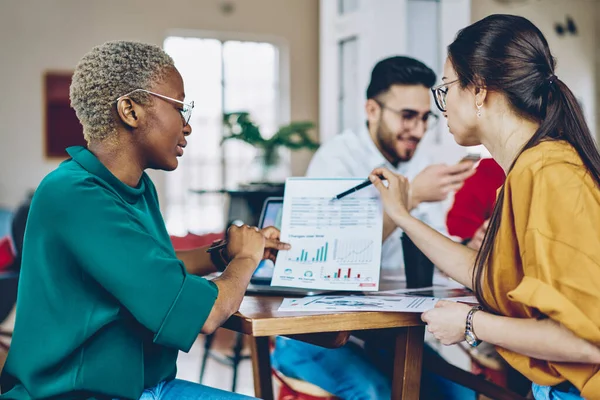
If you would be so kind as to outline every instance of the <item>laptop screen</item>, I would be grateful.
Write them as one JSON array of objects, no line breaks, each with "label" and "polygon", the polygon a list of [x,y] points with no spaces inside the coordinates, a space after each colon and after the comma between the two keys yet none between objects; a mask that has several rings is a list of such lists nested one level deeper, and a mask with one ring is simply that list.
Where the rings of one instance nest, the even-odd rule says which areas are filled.
[{"label": "laptop screen", "polygon": [[[269,226],[273,226],[279,229],[281,228],[281,223],[283,208],[283,197],[272,197],[266,199],[262,210],[258,225],[261,229]],[[274,263],[270,260],[262,260],[255,271],[253,278],[270,279],[272,278],[274,267]]]},{"label": "laptop screen", "polygon": [[283,207],[283,198],[267,198],[264,204],[262,212],[261,217],[259,221],[259,228],[265,228],[269,226],[273,226],[279,229],[281,228],[281,223]]}]

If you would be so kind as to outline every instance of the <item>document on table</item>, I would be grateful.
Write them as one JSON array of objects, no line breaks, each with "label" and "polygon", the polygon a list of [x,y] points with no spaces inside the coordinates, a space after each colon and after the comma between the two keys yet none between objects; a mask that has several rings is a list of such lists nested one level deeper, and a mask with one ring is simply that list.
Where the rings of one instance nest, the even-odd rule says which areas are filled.
[{"label": "document on table", "polygon": [[288,298],[284,299],[278,310],[284,312],[316,312],[335,311],[340,312],[365,311],[402,312],[413,312],[420,313],[433,308],[440,299],[429,297],[392,296],[312,296],[299,299],[292,299]]},{"label": "document on table", "polygon": [[366,188],[338,200],[331,200],[334,196],[361,183],[364,179],[342,178],[338,179],[288,178],[286,182],[281,229],[281,240],[291,244],[291,250],[279,252],[275,266],[271,285],[276,286],[294,287],[312,289],[359,291],[377,291],[379,284],[383,218],[383,211],[378,197],[373,188]]},{"label": "document on table", "polygon": [[478,304],[478,300],[472,291],[466,288],[434,286],[430,287],[411,289],[399,289],[379,292],[373,295],[390,296],[407,296],[430,297],[434,297],[443,300],[473,304]]}]

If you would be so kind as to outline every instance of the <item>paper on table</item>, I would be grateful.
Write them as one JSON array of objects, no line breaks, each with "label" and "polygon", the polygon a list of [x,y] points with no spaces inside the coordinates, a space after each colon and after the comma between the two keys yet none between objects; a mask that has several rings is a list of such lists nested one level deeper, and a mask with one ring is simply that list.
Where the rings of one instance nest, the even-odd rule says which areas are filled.
[{"label": "paper on table", "polygon": [[443,300],[467,303],[473,304],[477,304],[478,302],[472,291],[466,288],[446,287],[432,286],[434,287],[430,287],[411,289],[400,289],[378,292],[373,295],[390,296],[396,295],[401,296],[410,296],[431,297],[435,297]]},{"label": "paper on table", "polygon": [[394,312],[415,312],[420,313],[433,308],[440,299],[436,298],[403,296],[313,296],[300,299],[284,299],[278,311],[311,312],[336,311],[341,312],[373,311]]},{"label": "paper on table", "polygon": [[279,286],[342,291],[377,291],[379,284],[383,215],[379,199],[373,190],[363,189],[339,200],[331,201],[334,196],[364,181],[364,179],[335,179],[289,178],[286,182],[281,230],[281,240],[292,245],[292,250],[279,252],[273,274],[271,285]]}]

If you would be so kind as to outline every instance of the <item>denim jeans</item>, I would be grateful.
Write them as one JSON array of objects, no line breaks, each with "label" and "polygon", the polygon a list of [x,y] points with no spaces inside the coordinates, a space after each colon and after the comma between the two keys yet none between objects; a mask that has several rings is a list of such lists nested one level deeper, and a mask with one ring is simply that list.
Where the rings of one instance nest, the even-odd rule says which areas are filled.
[{"label": "denim jeans", "polygon": [[[336,396],[346,400],[389,399],[391,395],[391,371],[384,371],[373,363],[367,353],[360,347],[351,343],[337,349],[328,349],[278,336],[276,340],[276,347],[272,357],[272,366],[287,376],[312,383]],[[469,389],[463,387],[436,375],[424,372],[421,384],[421,399],[475,400],[475,393]],[[393,365],[392,351],[386,349],[385,356]],[[435,351],[426,345],[424,351]]]},{"label": "denim jeans", "polygon": [[238,394],[224,391],[190,382],[176,379],[159,383],[157,386],[144,390],[139,400],[190,400],[194,399],[213,400],[250,400],[252,398]]},{"label": "denim jeans", "polygon": [[532,386],[532,392],[536,400],[583,400],[583,397],[581,397],[579,391],[575,388],[571,388],[568,393],[562,392],[548,386],[541,386],[534,383]]}]

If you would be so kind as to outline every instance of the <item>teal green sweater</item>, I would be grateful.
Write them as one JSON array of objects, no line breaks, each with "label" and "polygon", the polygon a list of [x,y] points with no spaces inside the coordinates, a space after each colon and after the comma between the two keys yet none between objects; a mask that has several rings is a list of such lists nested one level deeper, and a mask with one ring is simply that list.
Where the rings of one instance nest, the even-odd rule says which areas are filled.
[{"label": "teal green sweater", "polygon": [[217,298],[217,287],[211,282],[187,273],[182,262],[177,259],[162,218],[154,185],[144,172],[138,187],[132,188],[119,181],[92,153],[81,147],[68,148],[71,159],[64,162],[41,182],[32,201],[25,236],[14,335],[7,362],[0,380],[4,395],[0,397],[23,399],[56,396],[60,398],[116,397],[138,399],[144,389],[175,377],[178,350],[188,351],[199,333]]}]

